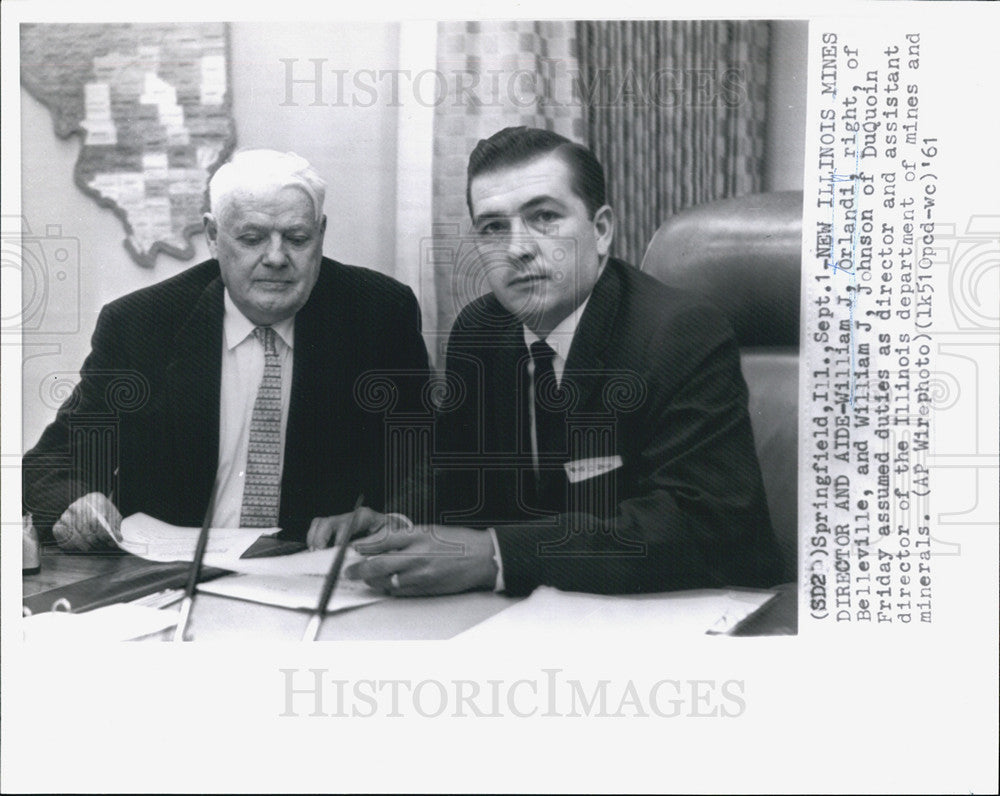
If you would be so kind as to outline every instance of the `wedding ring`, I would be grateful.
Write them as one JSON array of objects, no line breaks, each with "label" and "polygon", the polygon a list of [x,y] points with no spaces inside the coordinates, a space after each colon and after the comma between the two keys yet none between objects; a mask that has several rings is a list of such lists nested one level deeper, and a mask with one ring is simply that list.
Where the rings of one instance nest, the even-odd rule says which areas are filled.
[{"label": "wedding ring", "polygon": [[393,573],[390,579],[390,586],[394,589],[399,589],[400,587],[399,573]]}]

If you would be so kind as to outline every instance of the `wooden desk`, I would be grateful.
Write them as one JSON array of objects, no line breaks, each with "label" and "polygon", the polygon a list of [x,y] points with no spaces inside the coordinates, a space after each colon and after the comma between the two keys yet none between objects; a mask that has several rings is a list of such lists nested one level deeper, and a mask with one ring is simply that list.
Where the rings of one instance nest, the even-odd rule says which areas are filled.
[{"label": "wooden desk", "polygon": [[[445,640],[487,619],[515,603],[519,599],[488,592],[472,592],[438,597],[389,599],[382,602],[336,613],[323,623],[320,640]],[[208,594],[199,594],[188,628],[189,637],[196,640],[257,640],[294,641],[300,638],[308,620],[307,612],[257,604]],[[125,554],[74,554],[47,547],[42,550],[41,573],[23,578],[23,595],[27,597],[93,577],[123,577],[149,563]],[[749,618],[735,635],[787,635],[796,633],[797,593],[794,583],[777,588],[778,596]],[[150,638],[170,639],[171,631]]]}]

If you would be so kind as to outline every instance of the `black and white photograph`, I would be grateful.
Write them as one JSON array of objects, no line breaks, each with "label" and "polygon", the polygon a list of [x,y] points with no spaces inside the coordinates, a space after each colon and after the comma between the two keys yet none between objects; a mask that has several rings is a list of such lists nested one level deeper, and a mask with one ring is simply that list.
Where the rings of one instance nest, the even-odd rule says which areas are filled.
[{"label": "black and white photograph", "polygon": [[[357,18],[183,8],[141,14],[97,7],[76,16],[39,2],[4,7],[3,746],[5,791],[481,791],[988,792],[997,781],[997,348],[1000,236],[992,139],[1000,121],[984,69],[999,19],[982,4],[959,2],[947,22],[935,3],[854,3],[852,14],[726,5],[665,10],[498,11],[384,12]],[[862,714],[884,730],[857,733]]]}]

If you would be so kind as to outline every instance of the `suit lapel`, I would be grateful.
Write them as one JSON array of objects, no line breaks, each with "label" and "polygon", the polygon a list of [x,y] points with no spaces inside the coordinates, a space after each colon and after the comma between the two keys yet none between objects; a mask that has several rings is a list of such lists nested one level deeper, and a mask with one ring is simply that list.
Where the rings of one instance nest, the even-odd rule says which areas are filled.
[{"label": "suit lapel", "polygon": [[608,350],[617,316],[621,308],[622,289],[616,261],[609,260],[591,295],[576,332],[566,363],[564,381],[574,386],[578,396],[575,406],[576,411],[582,411],[588,404],[597,387],[605,382],[604,369],[606,365]]},{"label": "suit lapel", "polygon": [[[526,386],[522,382],[526,376],[525,359],[529,356],[524,341],[521,325],[514,320],[490,345],[495,347],[495,367],[486,375],[487,401],[493,405],[487,408],[487,416],[497,417],[496,434],[496,451],[507,453],[524,452],[521,437],[524,421]],[[483,357],[485,363],[491,358]]]},{"label": "suit lapel", "polygon": [[292,382],[283,471],[281,517],[287,518],[314,510],[312,503],[318,489],[325,488],[319,482],[333,462],[350,460],[341,450],[351,450],[351,436],[356,433],[349,399],[352,394],[357,355],[356,344],[357,334],[345,287],[338,288],[336,266],[324,267],[307,303],[296,315]]},{"label": "suit lapel", "polygon": [[183,464],[174,471],[182,483],[180,494],[191,489],[199,507],[207,507],[217,468],[219,429],[219,396],[220,392],[224,286],[217,276],[203,291],[183,326],[178,329],[174,338],[170,361],[166,367],[167,394],[177,461]]}]

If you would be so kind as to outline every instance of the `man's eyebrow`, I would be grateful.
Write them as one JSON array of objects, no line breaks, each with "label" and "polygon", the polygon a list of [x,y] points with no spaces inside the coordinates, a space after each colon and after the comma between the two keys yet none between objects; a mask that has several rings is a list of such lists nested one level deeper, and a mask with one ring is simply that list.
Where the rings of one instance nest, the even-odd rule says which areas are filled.
[{"label": "man's eyebrow", "polygon": [[303,222],[296,222],[288,227],[275,226],[267,224],[262,224],[252,220],[238,223],[233,227],[234,231],[239,233],[254,232],[267,232],[274,230],[284,233],[295,232],[309,232],[314,228],[310,225]]},{"label": "man's eyebrow", "polygon": [[261,225],[251,221],[242,221],[234,224],[232,228],[235,233],[256,232],[263,231],[264,227]]},{"label": "man's eyebrow", "polygon": [[474,216],[473,219],[474,224],[478,224],[485,220],[490,220],[500,218],[504,218],[505,214],[498,212],[486,212]]},{"label": "man's eyebrow", "polygon": [[[524,213],[538,206],[551,203],[563,207],[564,203],[555,197],[545,194],[530,198],[518,208],[518,213]],[[507,217],[507,213],[495,212],[486,212],[474,216],[473,221],[476,225],[484,220]]]},{"label": "man's eyebrow", "polygon": [[552,203],[563,207],[563,202],[556,198],[548,195],[541,195],[537,197],[534,197],[522,205],[521,210],[523,211],[531,209],[540,205]]}]

